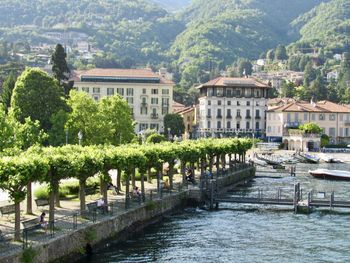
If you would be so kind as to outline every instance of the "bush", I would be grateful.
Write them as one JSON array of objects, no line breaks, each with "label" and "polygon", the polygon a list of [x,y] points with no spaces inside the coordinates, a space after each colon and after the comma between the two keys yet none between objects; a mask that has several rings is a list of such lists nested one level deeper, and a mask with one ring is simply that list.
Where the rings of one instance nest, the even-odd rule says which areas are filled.
[{"label": "bush", "polygon": [[67,195],[78,195],[79,193],[79,182],[75,181],[70,181],[72,182],[66,182],[60,185],[60,191],[67,193]]},{"label": "bush", "polygon": [[41,186],[34,190],[34,195],[36,199],[47,199],[45,200],[49,199],[49,196],[47,186]]},{"label": "bush", "polygon": [[147,138],[146,143],[160,143],[166,141],[165,137],[163,135],[157,134],[153,134],[151,135]]}]

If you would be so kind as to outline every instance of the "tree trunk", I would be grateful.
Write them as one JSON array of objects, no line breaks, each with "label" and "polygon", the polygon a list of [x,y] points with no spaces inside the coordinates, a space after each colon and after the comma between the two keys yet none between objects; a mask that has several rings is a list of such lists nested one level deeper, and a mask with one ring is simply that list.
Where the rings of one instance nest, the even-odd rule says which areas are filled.
[{"label": "tree trunk", "polygon": [[170,163],[169,164],[169,175],[168,173],[169,177],[169,186],[172,191],[173,187],[173,179],[174,167],[174,163],[172,162]]},{"label": "tree trunk", "polygon": [[213,158],[211,155],[209,158],[209,170],[212,175],[213,172]]},{"label": "tree trunk", "polygon": [[151,169],[153,168],[149,167],[148,166],[147,173],[147,181],[148,183],[152,183],[151,176]]},{"label": "tree trunk", "polygon": [[80,205],[80,209],[81,213],[84,213],[86,209],[85,204],[85,199],[86,193],[85,195],[86,184],[86,180],[84,179],[80,179],[79,182],[79,193]]},{"label": "tree trunk", "polygon": [[134,168],[132,168],[131,178],[132,182],[132,187],[134,188],[136,185],[136,177],[135,179],[136,175],[136,169]]},{"label": "tree trunk", "polygon": [[220,155],[217,155],[216,158],[216,171],[218,176],[218,173],[220,169],[220,157],[219,159]]},{"label": "tree trunk", "polygon": [[144,178],[144,171],[141,171],[140,169],[141,183],[141,187],[142,201],[145,202],[145,193]]},{"label": "tree trunk", "polygon": [[55,217],[54,218],[55,202],[55,192],[52,188],[49,193],[49,222],[53,222]]},{"label": "tree trunk", "polygon": [[119,167],[117,170],[117,182],[116,184],[119,192],[121,189],[121,179],[122,171]]},{"label": "tree trunk", "polygon": [[100,174],[99,178],[100,180],[100,195],[103,196],[103,190],[104,192],[103,185],[103,178]]},{"label": "tree trunk", "polygon": [[102,194],[104,202],[107,207],[108,203],[108,191],[107,184],[105,180],[102,180],[102,186],[101,184],[102,190]]},{"label": "tree trunk", "polygon": [[185,161],[181,161],[181,166],[182,182],[183,184],[186,183],[186,163]]},{"label": "tree trunk", "polygon": [[130,181],[130,177],[129,173],[130,175],[129,171],[127,171],[126,182],[125,197],[125,209],[128,209],[129,208],[130,198],[129,191]]},{"label": "tree trunk", "polygon": [[55,206],[57,207],[61,207],[60,204],[59,188],[59,182],[58,182],[56,187],[55,188]]},{"label": "tree trunk", "polygon": [[33,214],[32,209],[32,184],[30,181],[27,185],[27,210],[27,214]]},{"label": "tree trunk", "polygon": [[161,172],[162,168],[160,167],[158,167],[157,170],[157,192],[160,193],[161,187],[160,183],[162,175],[162,170]]},{"label": "tree trunk", "polygon": [[19,241],[21,240],[20,229],[20,202],[15,202],[15,238],[14,236],[15,241]]}]

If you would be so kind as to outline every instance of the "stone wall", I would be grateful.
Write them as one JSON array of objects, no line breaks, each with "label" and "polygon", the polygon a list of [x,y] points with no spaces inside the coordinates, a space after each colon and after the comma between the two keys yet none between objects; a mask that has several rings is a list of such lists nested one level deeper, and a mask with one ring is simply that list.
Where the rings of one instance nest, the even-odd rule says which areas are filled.
[{"label": "stone wall", "polygon": [[[104,243],[109,240],[125,240],[130,234],[162,219],[162,216],[173,211],[177,208],[185,207],[188,201],[194,199],[198,202],[201,202],[200,197],[201,195],[199,190],[191,189],[181,193],[163,196],[163,200],[156,200],[147,203],[133,210],[125,211],[124,213],[106,218],[92,225],[71,232],[65,235],[54,238],[44,244],[37,245],[33,248],[38,252],[34,263],[63,262],[71,262],[83,255],[86,244],[90,242],[94,247]],[[225,191],[232,187],[239,182],[251,179],[255,174],[255,167],[250,167],[245,169],[217,179],[218,188]],[[0,259],[0,263],[21,263],[20,259],[21,253]],[[93,237],[90,241],[88,236]]]}]

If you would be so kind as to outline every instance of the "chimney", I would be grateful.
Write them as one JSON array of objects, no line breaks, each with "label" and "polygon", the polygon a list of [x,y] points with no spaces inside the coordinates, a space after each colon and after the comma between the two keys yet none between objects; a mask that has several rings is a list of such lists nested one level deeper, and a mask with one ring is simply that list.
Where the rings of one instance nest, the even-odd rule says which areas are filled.
[{"label": "chimney", "polygon": [[313,101],[313,97],[312,96],[310,103],[312,106],[313,107],[315,108],[316,107],[316,103]]}]

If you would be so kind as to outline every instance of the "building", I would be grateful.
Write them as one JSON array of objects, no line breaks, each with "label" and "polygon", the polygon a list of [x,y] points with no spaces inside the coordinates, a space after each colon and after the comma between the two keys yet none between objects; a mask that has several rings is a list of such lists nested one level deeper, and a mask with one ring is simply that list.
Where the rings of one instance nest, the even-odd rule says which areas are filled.
[{"label": "building", "polygon": [[198,135],[202,137],[213,136],[217,137],[244,136],[252,136],[263,137],[265,130],[265,112],[267,109],[267,102],[269,86],[258,81],[252,78],[235,78],[219,77],[197,87],[200,91],[199,100],[199,120]]},{"label": "building", "polygon": [[182,116],[185,128],[185,132],[183,135],[184,138],[192,138],[195,136],[194,133],[196,125],[196,116],[197,110],[196,106],[185,107],[187,106],[181,104],[174,101],[173,105],[173,109],[174,113],[176,113]]},{"label": "building", "polygon": [[139,132],[148,129],[155,129],[163,133],[163,125],[164,115],[172,112],[173,90],[174,83],[164,78],[148,69],[106,69],[96,68],[85,71],[76,71],[73,79],[75,88],[79,91],[87,92],[96,101],[105,96],[110,96],[118,94],[125,98],[132,110],[134,120],[136,121],[135,132]]},{"label": "building", "polygon": [[310,149],[315,147],[315,140],[319,141],[319,138],[307,138],[307,140],[297,142],[291,137],[297,135],[293,130],[291,133],[291,128],[297,128],[299,125],[311,122],[315,123],[320,126],[323,130],[330,138],[330,143],[333,144],[350,143],[350,108],[345,106],[328,101],[320,101],[316,103],[312,102],[304,102],[292,101],[283,105],[275,106],[268,109],[267,114],[267,128],[266,135],[269,141],[278,142],[283,142],[290,149],[295,149],[302,148],[301,144],[303,145],[303,149],[307,148]]}]

